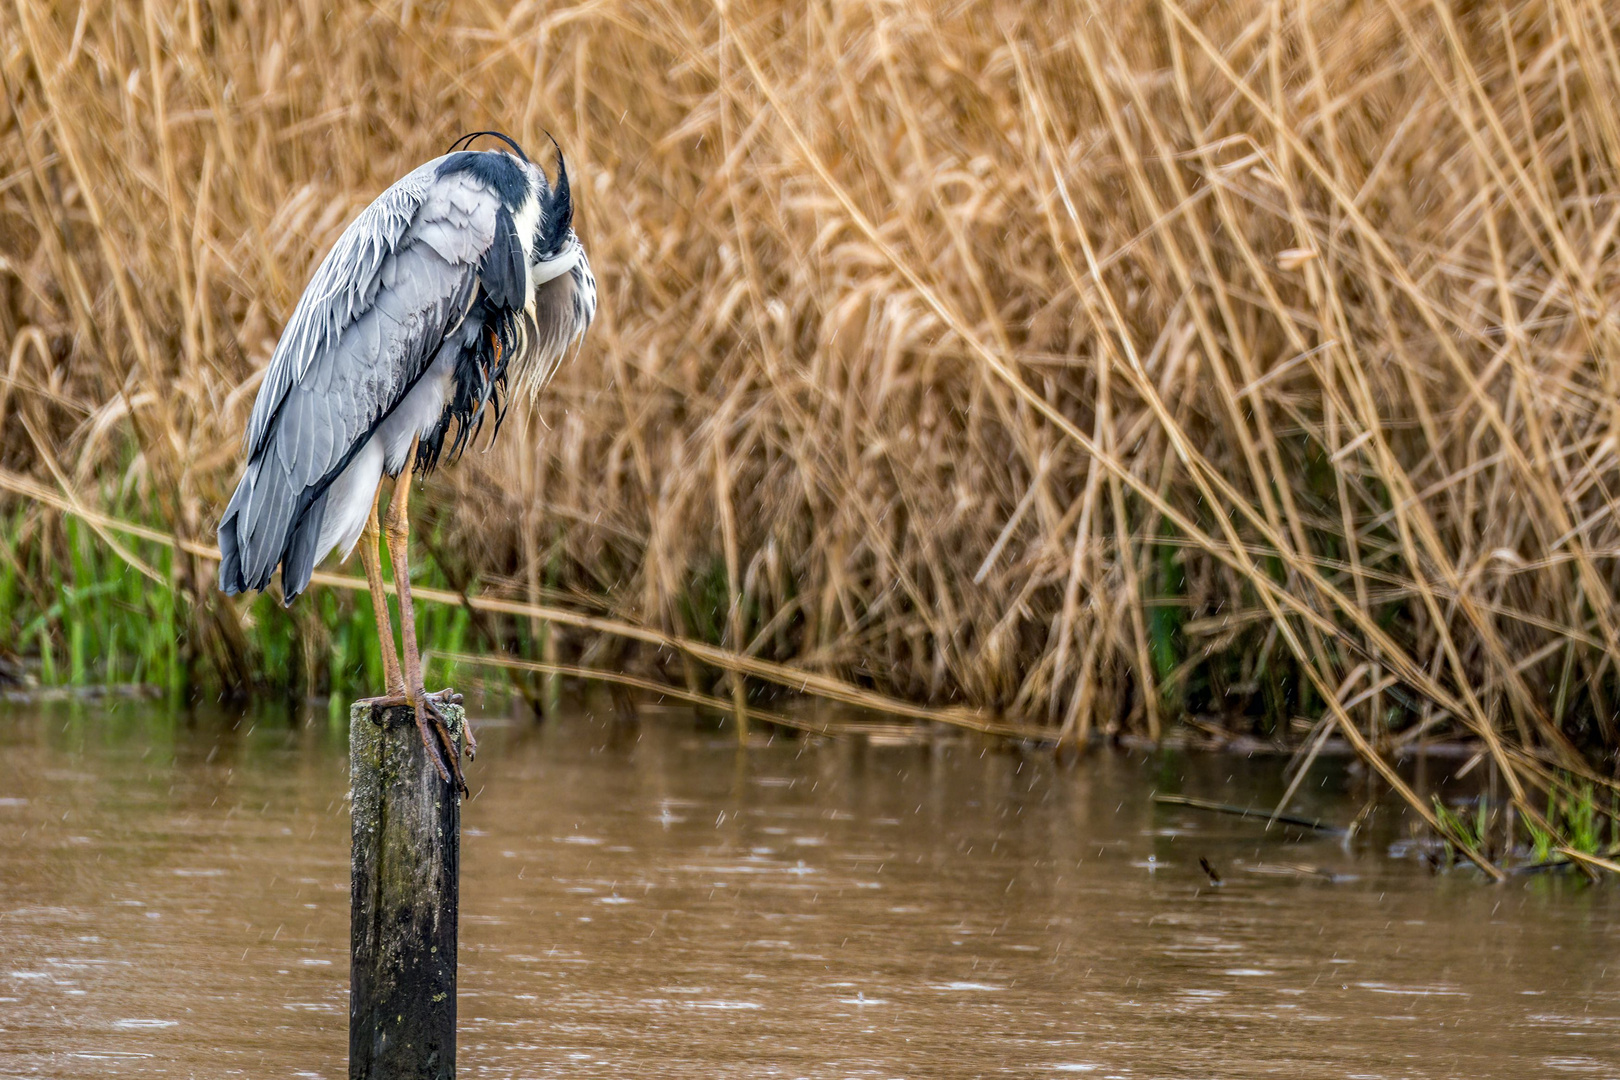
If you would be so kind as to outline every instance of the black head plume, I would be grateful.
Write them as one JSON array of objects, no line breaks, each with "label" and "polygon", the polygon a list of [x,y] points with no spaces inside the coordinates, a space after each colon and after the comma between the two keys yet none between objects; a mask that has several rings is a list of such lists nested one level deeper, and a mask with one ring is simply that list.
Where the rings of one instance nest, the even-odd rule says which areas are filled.
[{"label": "black head plume", "polygon": [[553,143],[557,156],[558,177],[554,188],[552,202],[552,213],[557,223],[556,227],[561,231],[571,227],[572,213],[571,193],[564,155],[554,137],[547,131],[547,136]]},{"label": "black head plume", "polygon": [[557,156],[557,180],[551,188],[549,203],[545,208],[540,227],[544,235],[543,250],[553,254],[560,251],[571,227],[572,217],[571,193],[564,155],[554,137],[547,132],[547,136],[553,143]]},{"label": "black head plume", "polygon": [[451,153],[465,146],[470,146],[471,142],[480,136],[488,136],[496,138],[507,144],[523,162],[529,163],[529,159],[519,144],[509,136],[500,131],[489,130],[466,133],[452,144],[447,153]]}]

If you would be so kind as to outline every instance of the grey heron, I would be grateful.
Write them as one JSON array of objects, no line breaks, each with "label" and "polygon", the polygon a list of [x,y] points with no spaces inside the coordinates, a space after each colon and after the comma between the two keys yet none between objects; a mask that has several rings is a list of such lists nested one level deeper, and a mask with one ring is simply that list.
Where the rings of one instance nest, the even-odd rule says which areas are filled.
[{"label": "grey heron", "polygon": [[[493,411],[493,441],[512,395],[535,397],[570,348],[582,339],[596,311],[596,284],[573,222],[567,167],[558,146],[555,183],[508,136],[482,131],[456,141],[447,154],[423,164],[381,193],[340,236],[301,296],[273,352],[255,400],[245,440],[247,466],[219,524],[220,588],[227,594],[266,589],[279,565],[284,603],[289,605],[307,588],[315,565],[337,549],[346,560],[359,542],[384,658],[386,692],[369,703],[412,707],[424,745],[444,780],[466,791],[458,756],[439,706],[455,697],[450,689],[428,694],[424,689],[411,595],[407,552],[410,478],[458,456]],[[400,603],[402,656],[398,658],[378,554],[386,537]],[[502,139],[505,150],[460,149],[481,134]],[[384,475],[395,481],[380,530],[378,512]]]}]

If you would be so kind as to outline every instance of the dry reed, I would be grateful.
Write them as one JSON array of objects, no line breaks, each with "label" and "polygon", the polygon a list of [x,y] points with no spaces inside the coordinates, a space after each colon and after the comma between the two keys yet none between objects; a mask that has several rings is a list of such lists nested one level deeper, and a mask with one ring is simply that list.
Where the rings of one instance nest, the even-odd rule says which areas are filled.
[{"label": "dry reed", "polygon": [[[90,2],[70,8],[17,0],[0,12],[0,330],[9,346],[0,397],[4,466],[84,502],[113,485],[138,486],[182,549],[205,543],[231,483],[256,377],[312,265],[379,188],[466,130],[498,125],[536,149],[550,130],[569,153],[582,231],[603,289],[601,322],[534,414],[436,479],[437,528],[517,619],[562,602],[681,640],[928,706],[958,705],[1080,740],[1097,728],[1154,734],[1188,712],[1286,737],[1336,728],[1398,785],[1387,751],[1448,730],[1481,739],[1528,817],[1557,769],[1610,772],[1620,653],[1614,489],[1620,445],[1616,256],[1620,78],[1614,11],[1597,0],[1524,0],[1462,11],[1440,2],[1013,4],[550,3],[353,5]],[[621,638],[551,626],[541,670],[619,665]],[[239,642],[242,611],[210,593],[201,563],[178,571],[200,626]],[[687,651],[689,693],[717,690]],[[745,709],[741,668],[732,661],[731,704]]]}]

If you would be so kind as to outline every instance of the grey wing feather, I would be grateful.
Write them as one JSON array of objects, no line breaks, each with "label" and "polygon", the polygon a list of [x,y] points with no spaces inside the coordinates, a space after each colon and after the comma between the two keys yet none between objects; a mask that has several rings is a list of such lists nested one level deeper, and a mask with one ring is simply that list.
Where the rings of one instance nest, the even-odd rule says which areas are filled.
[{"label": "grey wing feather", "polygon": [[474,267],[448,263],[427,247],[411,244],[389,258],[400,266],[396,287],[379,292],[377,302],[317,356],[303,378],[290,384],[268,430],[262,453],[251,462],[243,487],[247,489],[237,526],[244,551],[243,568],[249,581],[266,580],[282,557],[290,530],[297,518],[332,480],[379,422],[429,365],[447,330],[460,322],[475,284]]},{"label": "grey wing feather", "polygon": [[250,459],[261,449],[270,424],[290,385],[305,379],[314,364],[350,326],[375,305],[379,292],[394,285],[399,269],[389,258],[409,243],[424,243],[448,262],[476,265],[491,242],[499,199],[470,175],[458,173],[441,179],[436,174],[441,158],[422,165],[386,190],[347,228],[317,270],[298,303],[273,354],[250,419],[246,444]]},{"label": "grey wing feather", "polygon": [[282,404],[290,384],[304,377],[315,358],[373,302],[381,268],[403,237],[420,205],[423,189],[432,176],[418,168],[381,194],[344,232],[315,273],[296,306],[271,359],[252,412],[246,442],[250,459],[260,451],[271,421]]},{"label": "grey wing feather", "polygon": [[445,337],[462,322],[477,290],[479,265],[494,236],[498,196],[467,175],[435,176],[437,162],[428,162],[383,193],[343,234],[314,276],[279,341],[254,405],[247,440],[249,464],[221,522],[221,585],[229,592],[265,587],[278,562],[307,582],[309,568],[325,552],[315,552],[307,515],[323,513],[325,489],[431,363]]}]

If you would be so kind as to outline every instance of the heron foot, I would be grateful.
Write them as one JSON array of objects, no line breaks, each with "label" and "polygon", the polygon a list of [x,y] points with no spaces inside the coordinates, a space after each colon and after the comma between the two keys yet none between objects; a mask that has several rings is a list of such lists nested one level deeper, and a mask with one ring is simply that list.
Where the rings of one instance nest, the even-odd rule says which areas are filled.
[{"label": "heron foot", "polygon": [[458,793],[464,797],[469,793],[461,767],[457,746],[448,729],[436,695],[431,695],[422,689],[417,689],[413,703],[417,725],[424,743],[443,780],[454,785]]},{"label": "heron foot", "polygon": [[[476,758],[478,744],[470,720],[464,713],[462,726],[465,757],[470,761]],[[439,691],[423,695],[441,705],[447,704],[460,705],[464,702],[463,696],[449,687]]]},{"label": "heron foot", "polygon": [[[356,703],[370,706],[374,712],[384,708],[404,706],[411,707],[427,754],[444,782],[453,783],[459,794],[466,796],[468,790],[461,768],[455,741],[448,729],[440,705],[461,705],[463,696],[448,688],[432,694],[419,687],[415,692],[397,692],[361,699]],[[467,743],[467,754],[470,761],[476,749],[476,741],[464,719],[463,729]]]},{"label": "heron foot", "polygon": [[[424,691],[423,697],[434,702],[436,706],[451,705],[462,705],[464,700],[463,695],[449,687],[430,693]],[[463,714],[463,731],[464,753],[468,760],[475,760],[478,744],[470,720]]]}]

